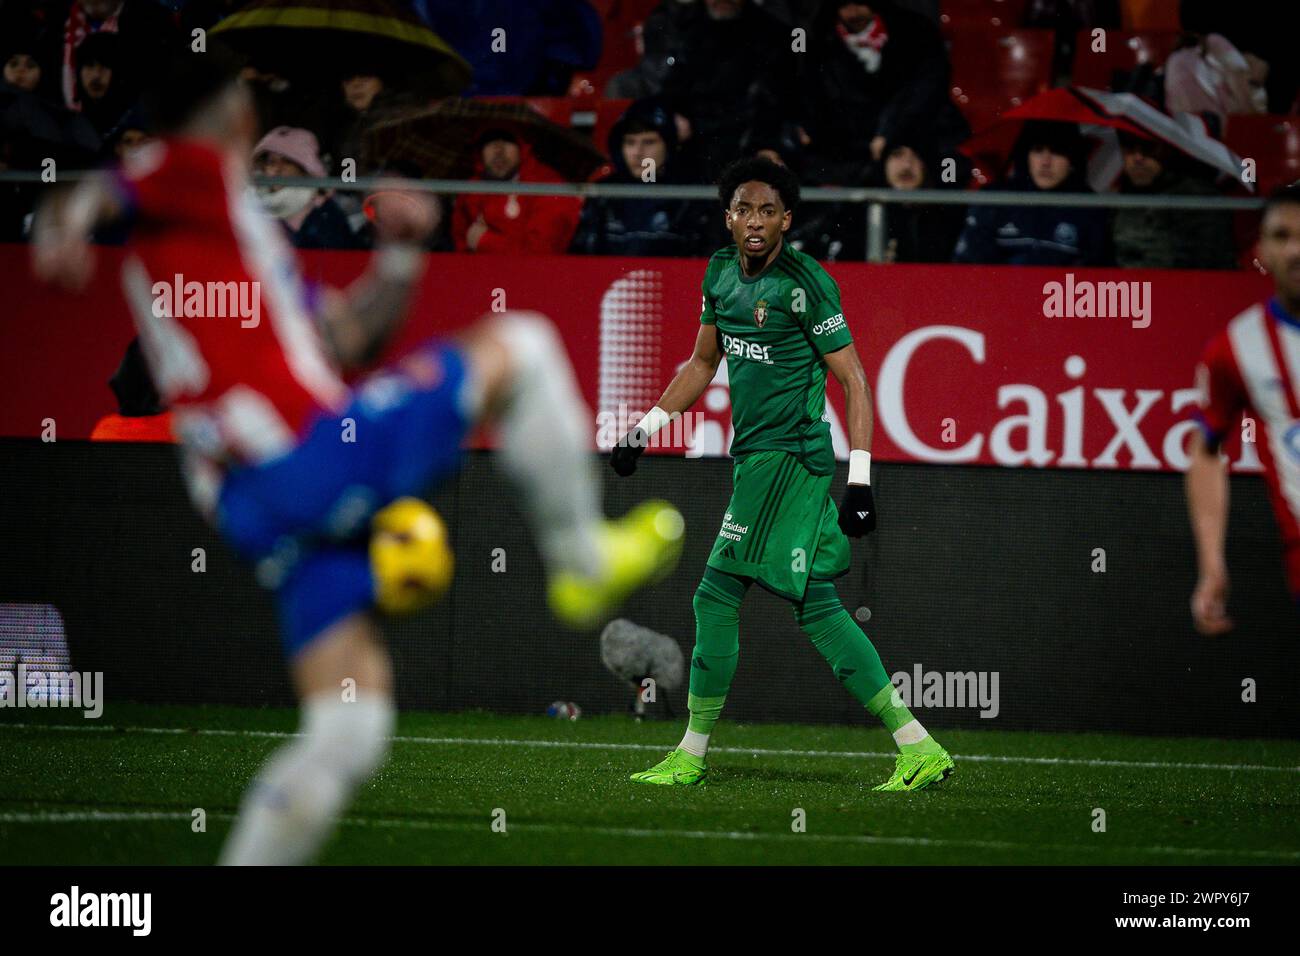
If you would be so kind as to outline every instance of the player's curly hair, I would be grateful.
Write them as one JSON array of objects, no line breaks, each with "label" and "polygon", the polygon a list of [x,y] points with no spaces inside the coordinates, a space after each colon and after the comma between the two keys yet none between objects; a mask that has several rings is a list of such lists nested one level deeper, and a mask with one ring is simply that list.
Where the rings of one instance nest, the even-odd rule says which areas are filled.
[{"label": "player's curly hair", "polygon": [[718,182],[718,195],[724,209],[728,208],[737,188],[744,183],[754,181],[765,183],[777,192],[786,211],[793,211],[800,201],[800,187],[797,177],[787,168],[768,159],[759,157],[744,157],[733,162],[724,169]]}]

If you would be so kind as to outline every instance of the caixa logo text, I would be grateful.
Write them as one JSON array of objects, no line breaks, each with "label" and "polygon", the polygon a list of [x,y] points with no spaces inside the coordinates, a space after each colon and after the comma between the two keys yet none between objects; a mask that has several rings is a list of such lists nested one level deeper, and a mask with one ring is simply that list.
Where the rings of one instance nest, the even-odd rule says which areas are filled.
[{"label": "caixa logo text", "polygon": [[[913,330],[895,342],[881,363],[875,396],[879,423],[895,446],[904,454],[919,461],[939,463],[991,462],[1007,467],[1075,467],[1185,470],[1189,464],[1188,439],[1198,425],[1187,418],[1201,394],[1195,386],[1182,389],[1087,387],[1088,364],[1082,355],[1064,353],[1059,367],[1069,385],[1053,394],[1030,381],[997,384],[994,397],[999,415],[992,425],[971,426],[982,389],[970,381],[973,369],[986,363],[986,335],[976,330],[954,325],[934,325]],[[926,347],[941,348],[945,364],[941,380],[907,382],[910,365]],[[1243,441],[1233,469],[1258,472],[1262,467],[1253,441]],[[1036,359],[1028,376],[1039,381],[1053,372],[1049,363]],[[1009,368],[1005,357],[991,361],[992,369]],[[1111,371],[1101,375],[1113,381],[1117,373],[1110,361]],[[916,412],[919,406],[928,407],[925,419]],[[953,355],[954,343],[968,359]],[[933,355],[925,363],[933,376]],[[959,411],[963,428],[955,427]]]}]

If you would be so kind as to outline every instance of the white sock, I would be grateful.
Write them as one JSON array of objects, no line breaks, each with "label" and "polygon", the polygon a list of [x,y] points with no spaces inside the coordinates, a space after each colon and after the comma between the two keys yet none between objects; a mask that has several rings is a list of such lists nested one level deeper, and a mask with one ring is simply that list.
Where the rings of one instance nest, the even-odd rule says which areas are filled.
[{"label": "white sock", "polygon": [[499,417],[500,461],[521,492],[542,555],[551,570],[570,570],[585,574],[597,574],[603,565],[597,536],[601,514],[598,485],[591,471],[590,450],[593,420],[582,399],[564,347],[549,320],[536,312],[509,312],[497,320],[507,327],[517,365],[510,399]]},{"label": "white sock", "polygon": [[896,744],[900,746],[920,743],[930,735],[916,718],[900,727],[892,733]]},{"label": "white sock", "polygon": [[687,729],[681,742],[679,748],[695,756],[703,758],[707,753],[710,735],[696,732]]},{"label": "white sock", "polygon": [[221,855],[221,865],[297,865],[311,860],[332,831],[336,820],[357,787],[381,764],[386,754],[395,716],[393,704],[387,696],[366,696],[363,691],[355,702],[345,702],[332,690],[303,702],[300,735],[275,752],[246,792],[238,816]]}]

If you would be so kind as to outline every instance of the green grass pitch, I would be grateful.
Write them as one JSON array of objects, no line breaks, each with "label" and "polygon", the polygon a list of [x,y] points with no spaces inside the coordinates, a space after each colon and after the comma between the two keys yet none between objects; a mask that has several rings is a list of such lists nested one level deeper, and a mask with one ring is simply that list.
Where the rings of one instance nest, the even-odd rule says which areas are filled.
[{"label": "green grass pitch", "polygon": [[[388,764],[360,793],[320,862],[340,864],[1290,864],[1300,861],[1300,742],[1169,739],[982,731],[948,732],[939,735],[957,759],[958,773],[939,788],[916,794],[872,794],[892,766],[888,735],[877,729],[817,726],[720,724],[706,785],[680,790],[632,784],[626,776],[655,762],[677,740],[678,725],[601,716],[571,722],[476,713],[404,713]],[[206,864],[214,861],[245,784],[296,721],[293,711],[118,705],[97,722],[66,711],[10,711],[0,716],[0,864]],[[192,832],[193,809],[206,811],[207,832]],[[497,810],[504,811],[505,833],[492,829]],[[803,810],[805,832],[794,832],[795,810]],[[1097,808],[1105,812],[1105,832],[1094,831]]]}]

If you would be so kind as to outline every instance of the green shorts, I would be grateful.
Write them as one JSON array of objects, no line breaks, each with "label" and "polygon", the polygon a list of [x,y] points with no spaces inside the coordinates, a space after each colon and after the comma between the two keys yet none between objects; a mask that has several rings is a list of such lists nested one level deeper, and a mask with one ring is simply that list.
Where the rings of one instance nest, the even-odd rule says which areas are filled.
[{"label": "green shorts", "polygon": [[734,462],[733,493],[717,539],[711,551],[708,566],[730,574],[753,578],[767,589],[795,601],[802,600],[809,578],[832,579],[848,572],[851,555],[849,540],[838,526],[838,510],[829,493],[833,475],[813,475],[789,452],[773,451],[752,453]]}]

